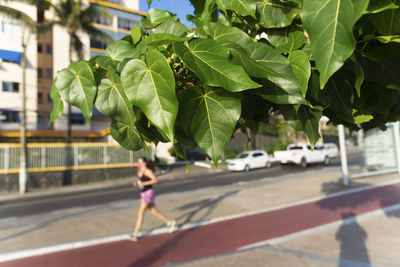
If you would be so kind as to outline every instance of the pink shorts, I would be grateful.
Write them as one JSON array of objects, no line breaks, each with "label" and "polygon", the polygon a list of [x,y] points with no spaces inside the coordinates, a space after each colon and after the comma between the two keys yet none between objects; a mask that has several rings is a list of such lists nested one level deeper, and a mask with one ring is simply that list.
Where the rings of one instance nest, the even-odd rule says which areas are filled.
[{"label": "pink shorts", "polygon": [[149,189],[145,191],[140,193],[141,201],[141,203],[144,203],[155,204],[155,193],[153,189]]}]

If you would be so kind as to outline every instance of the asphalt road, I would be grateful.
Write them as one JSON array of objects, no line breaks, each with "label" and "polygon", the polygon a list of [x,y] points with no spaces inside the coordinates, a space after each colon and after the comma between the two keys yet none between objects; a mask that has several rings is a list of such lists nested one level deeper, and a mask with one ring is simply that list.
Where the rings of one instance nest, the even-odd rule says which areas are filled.
[{"label": "asphalt road", "polygon": [[[87,207],[95,205],[99,205],[117,201],[139,199],[139,194],[129,183],[115,187],[66,193],[36,197],[30,197],[19,199],[0,202],[0,218],[19,217],[48,213],[57,210],[78,207]],[[298,167],[290,167],[282,169],[276,165],[269,169],[263,169],[253,170],[249,172],[225,172],[212,174],[208,173],[202,176],[187,178],[179,178],[172,180],[163,180],[160,177],[160,181],[156,186],[157,195],[189,191],[203,188],[224,186],[244,181],[249,182],[268,177],[277,179],[271,179],[271,182],[287,179],[288,174],[299,174],[299,179],[307,177],[301,174],[310,171],[324,173],[326,166],[318,164],[312,165],[306,169],[302,169]],[[335,159],[330,166],[339,166],[339,159]]]}]

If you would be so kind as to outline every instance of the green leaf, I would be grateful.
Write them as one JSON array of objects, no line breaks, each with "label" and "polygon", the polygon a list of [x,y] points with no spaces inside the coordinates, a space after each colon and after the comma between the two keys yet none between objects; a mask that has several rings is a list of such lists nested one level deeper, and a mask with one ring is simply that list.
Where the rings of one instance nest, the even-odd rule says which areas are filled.
[{"label": "green leaf", "polygon": [[222,87],[232,92],[236,92],[259,87],[260,85],[251,80],[242,67],[234,64],[229,61],[230,55],[229,50],[213,40],[201,39],[197,39],[195,40],[191,40],[187,45],[182,43],[174,43],[173,46],[175,52],[192,71],[197,74],[202,81],[208,85],[213,86]]},{"label": "green leaf", "polygon": [[354,84],[358,96],[360,97],[361,93],[361,87],[364,81],[365,76],[362,68],[353,55],[351,58],[351,65],[356,77]]},{"label": "green leaf", "polygon": [[353,109],[353,115],[354,123],[357,124],[361,124],[369,121],[373,119],[374,117],[372,115],[362,114],[357,110],[355,109]]},{"label": "green leaf", "polygon": [[297,113],[293,106],[286,105],[280,106],[280,110],[281,110],[287,123],[296,131],[304,131],[307,135],[309,140],[312,147],[317,143],[320,138],[319,129],[319,122],[322,116],[322,112],[308,107],[303,105],[300,106]]},{"label": "green leaf", "polygon": [[352,103],[353,91],[354,85],[347,81],[345,77],[339,72],[330,78],[326,86],[323,90],[319,90],[319,101],[326,107],[331,109],[338,114],[342,114],[343,119],[350,120],[352,119]]},{"label": "green leaf", "polygon": [[178,110],[178,101],[175,92],[175,83],[174,76],[166,59],[160,52],[153,50],[145,54],[145,62],[136,59],[129,61],[125,66],[121,74],[121,79],[127,95],[132,104],[140,108],[152,124],[167,136],[169,140],[173,142],[174,138],[174,126]]},{"label": "green leaf", "polygon": [[370,0],[367,10],[363,13],[365,14],[372,13],[379,13],[386,10],[399,8],[391,1],[393,0]]},{"label": "green leaf", "polygon": [[217,3],[221,10],[225,11],[227,10],[231,10],[235,12],[244,17],[247,16],[251,16],[255,18],[256,6],[257,0],[217,0]]},{"label": "green leaf", "polygon": [[123,147],[129,150],[131,150],[135,151],[140,149],[145,146],[139,134],[136,130],[136,129],[132,127],[128,124],[123,121],[113,119],[111,125],[110,129],[110,133],[114,140],[115,140]]},{"label": "green leaf", "polygon": [[219,23],[209,23],[205,25],[204,25],[202,29],[213,39],[223,45],[229,43],[234,43],[239,45],[244,48],[246,48],[249,44],[253,43],[253,42],[250,36],[243,31],[238,28],[234,27],[230,27],[223,25]]},{"label": "green leaf", "polygon": [[260,24],[267,28],[280,28],[285,27],[291,24],[294,17],[299,13],[301,6],[300,1],[292,0],[285,1],[277,0],[265,0],[258,4],[257,10],[260,15]]},{"label": "green leaf", "polygon": [[142,36],[142,24],[140,21],[139,24],[132,29],[131,34],[132,41],[135,46],[140,40]]},{"label": "green leaf", "polygon": [[400,35],[392,35],[390,36],[377,36],[377,38],[380,42],[385,43],[393,42],[398,43],[400,43]]},{"label": "green leaf", "polygon": [[[190,0],[191,4],[195,7],[194,13],[199,20],[204,21],[211,21],[218,17],[218,11],[217,6],[215,2],[215,0]],[[192,18],[194,18],[193,15]]]},{"label": "green leaf", "polygon": [[165,21],[154,29],[154,33],[165,33],[177,36],[181,36],[185,34],[186,35],[188,29],[187,28],[185,25],[179,22],[170,19]]},{"label": "green leaf", "polygon": [[178,37],[178,36],[167,33],[154,33],[146,38],[145,41],[146,45],[158,47],[157,46],[168,44],[175,42],[183,42],[192,39],[192,37]]},{"label": "green leaf", "polygon": [[370,19],[372,23],[377,30],[379,34],[385,36],[396,35],[400,34],[400,10],[398,7],[397,9],[393,9],[384,11],[377,14],[370,15]]},{"label": "green leaf", "polygon": [[174,17],[170,12],[153,8],[147,12],[146,18],[141,20],[142,23],[151,27],[155,27],[156,26],[167,20],[174,19]]},{"label": "green leaf", "polygon": [[102,69],[107,70],[109,66],[111,66],[115,68],[117,65],[118,61],[113,61],[110,57],[106,56],[98,56],[95,61],[95,63],[101,67]]},{"label": "green leaf", "polygon": [[241,106],[240,95],[231,93],[221,88],[214,88],[206,87],[204,90],[198,87],[192,87],[183,92],[180,102],[179,125],[182,125],[185,131],[188,135],[193,137],[196,142],[213,160],[216,165],[227,143],[231,137],[241,113]]},{"label": "green leaf", "polygon": [[139,54],[137,50],[132,44],[128,42],[123,40],[119,40],[111,43],[107,46],[106,51],[106,55],[111,58],[112,61],[116,64],[117,64],[121,61],[127,58],[138,58]]},{"label": "green leaf", "polygon": [[285,28],[281,29],[277,28],[278,29],[272,29],[268,30],[268,41],[280,52],[285,53],[289,53],[293,51],[298,49],[303,46],[307,39],[307,38],[302,31],[296,30],[292,28]]},{"label": "green leaf", "polygon": [[[268,45],[261,43],[256,43],[246,47],[248,48],[247,52],[251,59],[255,61],[259,66],[261,66],[266,76],[261,78],[268,78],[272,82],[279,86],[291,96],[297,96],[302,97],[300,86],[292,70],[291,64],[287,58],[283,56],[271,47]],[[259,77],[258,75],[255,77]]]},{"label": "green leaf", "polygon": [[390,89],[400,90],[400,78],[399,74],[400,64],[400,57],[394,57],[378,61],[373,61],[368,58],[364,57],[360,58],[359,62],[363,69],[365,73],[365,80],[372,82],[375,82]]},{"label": "green leaf", "polygon": [[292,68],[293,72],[295,76],[299,82],[300,88],[303,96],[305,96],[307,91],[308,85],[308,81],[311,75],[311,67],[307,55],[304,51],[298,50],[289,54],[288,59],[290,61]]},{"label": "green leaf", "polygon": [[132,105],[129,100],[121,83],[120,78],[112,67],[109,66],[107,76],[110,79],[103,79],[99,87],[95,103],[96,108],[105,115],[110,116],[121,115],[125,122],[132,128],[134,127],[136,119],[133,110]]},{"label": "green leaf", "polygon": [[85,61],[81,61],[70,64],[68,68],[61,70],[57,75],[55,82],[55,86],[58,90],[61,96],[66,102],[79,108],[82,112],[84,116],[87,123],[88,123],[92,115],[93,102],[96,96],[97,88],[94,76],[91,68],[89,64]]},{"label": "green leaf", "polygon": [[53,102],[53,107],[50,116],[49,124],[53,123],[63,112],[63,102],[60,97],[59,93],[56,87],[55,86],[56,81],[54,81],[51,88],[50,96]]},{"label": "green leaf", "polygon": [[311,48],[313,56],[316,62],[316,66],[320,74],[320,85],[322,89],[330,77],[344,64],[345,60],[351,56],[356,44],[353,34],[353,27],[355,23],[360,17],[368,5],[368,0],[328,0],[324,1],[316,0],[304,0],[304,5],[301,12],[301,18],[310,38]]}]

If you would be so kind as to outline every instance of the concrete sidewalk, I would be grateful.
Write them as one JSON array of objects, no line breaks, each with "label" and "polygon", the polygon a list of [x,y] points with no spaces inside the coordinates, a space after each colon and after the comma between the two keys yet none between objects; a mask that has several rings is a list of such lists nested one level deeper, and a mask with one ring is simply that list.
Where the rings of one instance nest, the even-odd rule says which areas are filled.
[{"label": "concrete sidewalk", "polygon": [[[263,266],[336,266],[340,261],[343,266],[366,266],[370,263],[386,266],[396,266],[400,261],[398,250],[400,239],[398,228],[400,211],[391,211],[391,213],[377,214],[361,220],[317,231],[285,241],[273,246],[267,245],[247,250],[185,263],[191,266],[242,266],[246,265]],[[350,188],[343,187],[340,182],[340,173],[325,176],[317,175],[301,180],[292,179],[281,183],[269,183],[260,181],[259,186],[248,188],[245,183],[227,187],[205,189],[177,194],[162,195],[158,197],[158,208],[169,216],[177,219],[179,224],[182,225],[250,212],[254,212],[283,205],[287,205],[337,192],[382,184],[398,179],[399,175],[387,175],[358,179],[353,182]],[[0,223],[0,253],[72,242],[127,233],[133,229],[138,201],[112,203],[107,207],[92,207],[88,209],[61,211],[55,214],[36,216],[27,219],[31,221],[31,226],[16,221],[2,222],[16,224],[13,229],[3,230]],[[160,223],[154,218],[147,215],[144,226],[145,232],[160,228]],[[343,236],[336,233],[344,227]],[[353,246],[351,240],[361,240]],[[388,246],[381,246],[384,239]],[[346,255],[342,255],[342,251],[348,251]],[[349,237],[346,242],[340,240]],[[343,242],[349,247],[343,248]]]}]

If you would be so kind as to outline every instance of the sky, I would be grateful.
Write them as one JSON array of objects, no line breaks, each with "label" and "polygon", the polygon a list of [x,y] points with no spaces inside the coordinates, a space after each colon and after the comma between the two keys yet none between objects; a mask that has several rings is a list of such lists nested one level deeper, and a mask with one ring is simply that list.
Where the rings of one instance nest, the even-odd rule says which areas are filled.
[{"label": "sky", "polygon": [[[192,27],[193,25],[192,23],[187,21],[186,19],[186,15],[189,14],[193,14],[194,9],[189,0],[153,0],[152,4],[151,4],[150,8],[155,8],[159,9],[166,10],[177,15],[182,22],[188,27]],[[148,11],[148,5],[146,0],[139,0],[139,6],[141,11]]]}]

